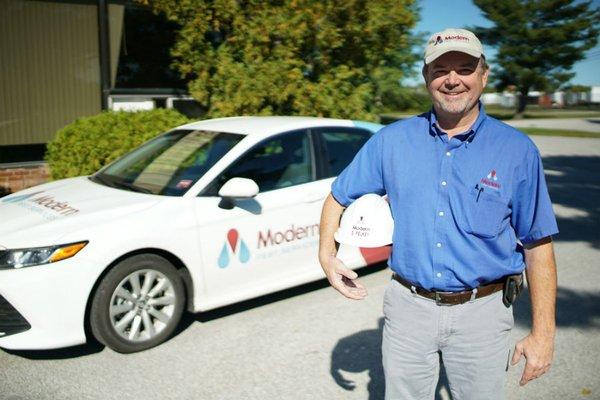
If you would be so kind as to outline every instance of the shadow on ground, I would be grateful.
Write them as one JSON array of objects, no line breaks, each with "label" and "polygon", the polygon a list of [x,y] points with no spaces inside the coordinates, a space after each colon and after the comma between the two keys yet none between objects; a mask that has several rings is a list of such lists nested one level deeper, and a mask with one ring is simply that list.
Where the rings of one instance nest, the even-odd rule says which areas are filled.
[{"label": "shadow on ground", "polygon": [[[377,329],[362,331],[347,337],[341,339],[337,344],[332,353],[331,360],[331,368],[330,372],[333,378],[338,385],[348,391],[352,391],[357,387],[355,382],[343,376],[344,372],[353,373],[360,373],[368,370],[369,380],[367,388],[369,395],[368,400],[379,400],[384,398],[385,390],[385,384],[381,353],[381,347],[384,319],[380,317]],[[444,393],[448,399],[450,391],[448,381],[442,364],[440,376],[435,392],[435,400],[441,400]]]},{"label": "shadow on ground", "polygon": [[54,360],[69,359],[87,356],[100,352],[104,349],[104,345],[101,344],[94,340],[85,344],[66,348],[46,350],[13,350],[1,349],[10,354],[32,360]]},{"label": "shadow on ground", "polygon": [[547,174],[546,178],[552,202],[573,209],[572,216],[559,216],[557,220],[560,233],[556,236],[555,241],[581,241],[590,243],[595,249],[600,249],[600,177],[598,173],[600,169],[600,156],[549,156],[542,159],[546,171],[558,171],[558,174]]},{"label": "shadow on ground", "polygon": [[[577,291],[565,288],[558,288],[556,306],[556,323],[558,328],[564,327],[577,328],[600,328],[600,292],[585,292]],[[531,328],[531,309],[529,293],[526,289],[523,293],[514,306],[514,311],[515,325],[526,328]]]}]

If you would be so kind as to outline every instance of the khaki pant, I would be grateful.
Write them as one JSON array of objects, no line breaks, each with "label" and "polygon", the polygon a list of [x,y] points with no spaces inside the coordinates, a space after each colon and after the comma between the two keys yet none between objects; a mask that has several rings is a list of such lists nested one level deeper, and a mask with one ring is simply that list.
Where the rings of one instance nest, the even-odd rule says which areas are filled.
[{"label": "khaki pant", "polygon": [[385,378],[387,400],[406,399],[433,399],[439,372],[439,351],[442,356],[453,400],[496,399],[506,399],[506,373],[510,356],[509,340],[510,332],[514,324],[512,309],[504,307],[501,291],[465,304],[451,306],[437,305],[434,301],[415,294],[392,279],[384,294],[384,310],[385,322],[383,331],[382,356]]}]

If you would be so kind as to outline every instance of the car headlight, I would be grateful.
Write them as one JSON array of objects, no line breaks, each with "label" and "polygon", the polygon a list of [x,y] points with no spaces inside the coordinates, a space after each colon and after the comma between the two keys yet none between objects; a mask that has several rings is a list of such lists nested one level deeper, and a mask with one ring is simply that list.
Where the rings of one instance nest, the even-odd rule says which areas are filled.
[{"label": "car headlight", "polygon": [[0,250],[0,269],[14,269],[52,263],[72,257],[75,255],[88,244],[88,241],[53,246],[32,248]]}]

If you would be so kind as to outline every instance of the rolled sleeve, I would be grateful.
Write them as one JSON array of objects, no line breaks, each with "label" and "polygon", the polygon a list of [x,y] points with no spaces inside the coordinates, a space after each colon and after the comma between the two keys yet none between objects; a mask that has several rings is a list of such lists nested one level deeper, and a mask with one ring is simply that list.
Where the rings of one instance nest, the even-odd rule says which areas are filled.
[{"label": "rolled sleeve", "polygon": [[529,152],[526,159],[527,163],[524,169],[525,174],[518,182],[513,202],[511,221],[517,236],[524,245],[558,233],[558,228],[547,187],[541,157],[538,150],[535,149]]},{"label": "rolled sleeve", "polygon": [[346,207],[358,198],[367,193],[375,193],[381,195],[385,194],[383,179],[382,165],[383,153],[383,139],[382,130],[380,132],[371,137],[359,151],[352,161],[340,174],[332,184],[332,195],[342,206]]}]

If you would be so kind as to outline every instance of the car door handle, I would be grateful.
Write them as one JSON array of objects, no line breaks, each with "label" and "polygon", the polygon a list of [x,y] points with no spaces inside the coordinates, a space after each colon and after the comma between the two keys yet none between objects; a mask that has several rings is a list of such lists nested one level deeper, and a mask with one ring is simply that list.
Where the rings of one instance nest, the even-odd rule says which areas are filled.
[{"label": "car door handle", "polygon": [[323,200],[325,197],[325,195],[317,193],[311,193],[304,198],[304,202],[309,203],[311,203]]}]

